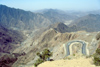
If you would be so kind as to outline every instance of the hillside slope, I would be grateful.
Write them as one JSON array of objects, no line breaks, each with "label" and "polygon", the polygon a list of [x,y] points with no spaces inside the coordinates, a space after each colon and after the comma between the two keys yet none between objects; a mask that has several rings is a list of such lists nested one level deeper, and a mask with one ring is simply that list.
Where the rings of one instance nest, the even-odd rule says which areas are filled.
[{"label": "hillside slope", "polygon": [[59,13],[55,10],[51,9],[53,10],[48,10],[47,12],[43,13],[34,13],[29,11],[25,11],[20,9],[11,8],[4,5],[0,5],[0,25],[5,26],[3,27],[8,27],[13,28],[19,30],[32,30],[37,29],[42,27],[46,27],[51,24],[59,22],[64,22],[68,20],[72,20],[76,18],[76,17],[65,14]]},{"label": "hillside slope", "polygon": [[11,8],[4,5],[0,5],[0,18],[1,16],[0,21],[0,25],[4,26],[5,28],[5,26],[8,27],[19,29],[35,29],[40,27],[45,26],[51,23],[48,19],[44,17],[40,14],[33,13],[29,11],[25,11],[20,9]]},{"label": "hillside slope", "polygon": [[99,20],[100,16],[99,14],[94,15],[96,14],[90,14],[88,15],[87,15],[78,19],[74,21],[71,25],[76,25],[76,26],[81,28],[79,29],[82,29],[90,32],[99,31],[100,31],[100,18]]},{"label": "hillside slope", "polygon": [[0,52],[8,52],[14,50],[16,47],[21,46],[19,44],[26,39],[23,37],[25,37],[21,32],[14,30],[8,29],[0,25]]},{"label": "hillside slope", "polygon": [[93,32],[93,33],[82,31],[77,32],[73,32],[67,33],[69,32],[63,33],[57,32],[57,31],[52,28],[44,32],[40,35],[36,37],[29,39],[29,41],[25,42],[21,47],[17,48],[14,52],[24,52],[27,54],[24,56],[19,58],[18,60],[14,65],[14,66],[18,65],[19,66],[20,64],[24,64],[25,62],[26,66],[28,64],[33,64],[37,58],[36,55],[37,52],[41,52],[43,49],[48,48],[54,53],[52,59],[56,60],[64,58],[65,54],[63,44],[64,44],[70,41],[77,40],[82,40],[88,42],[88,48],[90,52],[89,53],[90,55],[94,53],[96,49],[98,44],[97,43],[96,41],[96,45],[94,41],[94,40],[97,33],[98,32]]},{"label": "hillside slope", "polygon": [[78,16],[68,14],[63,11],[55,9],[48,9],[46,10],[42,12],[44,13],[42,13],[44,17],[48,18],[52,23],[61,22],[65,23],[65,22],[69,20],[73,20],[79,17],[76,17]]}]

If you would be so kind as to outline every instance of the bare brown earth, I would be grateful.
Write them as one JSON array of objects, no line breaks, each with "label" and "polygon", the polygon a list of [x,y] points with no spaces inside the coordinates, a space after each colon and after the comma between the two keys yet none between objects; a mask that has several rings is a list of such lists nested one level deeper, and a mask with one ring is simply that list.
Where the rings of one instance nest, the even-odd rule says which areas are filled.
[{"label": "bare brown earth", "polygon": [[[48,61],[43,63],[38,66],[39,67],[96,67],[93,63],[93,58],[92,57],[88,57],[88,58],[85,56],[81,54],[75,54],[75,56],[71,55],[63,59],[55,61]],[[70,58],[70,59],[69,60],[69,58]]]},{"label": "bare brown earth", "polygon": [[87,58],[89,59],[82,57],[79,58],[71,60],[64,60],[52,61],[53,62],[49,61],[48,61],[39,65],[38,67],[95,67],[95,65],[93,65],[91,58]]},{"label": "bare brown earth", "polygon": [[[78,55],[80,54],[76,54],[75,56],[69,56],[63,59],[54,61],[49,61],[42,63],[39,65],[37,66],[40,67],[98,67],[93,64],[93,58],[92,57],[86,58],[86,56],[81,55],[83,54]],[[24,67],[34,67],[34,65],[28,65],[26,66],[21,66]],[[71,59],[68,59],[69,58]]]}]

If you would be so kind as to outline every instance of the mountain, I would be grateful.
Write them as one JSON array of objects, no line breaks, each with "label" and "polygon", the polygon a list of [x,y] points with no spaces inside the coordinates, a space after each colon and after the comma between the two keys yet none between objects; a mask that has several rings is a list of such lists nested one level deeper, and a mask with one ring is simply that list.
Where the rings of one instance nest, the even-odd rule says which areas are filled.
[{"label": "mountain", "polygon": [[44,26],[49,25],[51,23],[48,19],[44,17],[40,14],[33,13],[29,11],[25,11],[20,9],[11,8],[3,5],[0,5],[0,25],[1,25],[5,27],[7,27],[19,29],[28,29],[26,30],[30,29],[34,29]]},{"label": "mountain", "polygon": [[90,11],[87,13],[92,14],[99,14],[100,16],[100,10],[93,10],[95,11]]},{"label": "mountain", "polygon": [[48,18],[51,22],[55,23],[56,22],[63,22],[63,23],[69,20],[73,20],[77,18],[78,18],[78,17],[74,15],[70,15],[66,13],[63,11],[55,9],[50,9],[43,11],[43,13],[44,17]]},{"label": "mountain", "polygon": [[79,27],[84,30],[92,32],[95,31],[100,31],[100,18],[99,20],[100,16],[99,14],[90,14],[85,16],[84,16],[80,18],[79,18],[76,20],[71,24],[69,25],[77,25],[75,26]]},{"label": "mountain", "polygon": [[42,13],[42,14],[49,11],[53,11],[59,13],[65,14],[65,11],[64,11],[57,9],[44,9],[35,11],[33,12],[37,13]]},{"label": "mountain", "polygon": [[10,29],[8,29],[0,25],[0,67],[3,67],[1,66],[6,67],[12,67],[13,63],[15,63],[17,61],[17,57],[22,55],[23,54],[25,53],[19,53],[21,54],[17,53],[13,54],[12,52],[17,48],[21,46],[22,45],[20,45],[22,41],[24,41],[26,37],[19,31]]},{"label": "mountain", "polygon": [[11,8],[4,5],[0,5],[0,25],[4,26],[5,27],[11,28],[19,30],[32,30],[40,28],[49,26],[51,24],[58,22],[65,22],[69,20],[72,20],[76,18],[76,16],[72,16],[68,15],[63,12],[56,10],[50,9],[43,13],[34,13],[29,11],[25,11],[20,9]]},{"label": "mountain", "polygon": [[13,51],[16,47],[21,46],[19,44],[26,39],[23,37],[25,37],[21,32],[14,30],[8,29],[0,25],[0,52],[5,52],[3,53]]},{"label": "mountain", "polygon": [[[27,53],[26,54],[25,56],[18,59],[16,63],[16,64],[13,65],[17,66],[18,65],[19,67],[20,63],[27,63],[33,61],[35,61],[35,58],[37,52],[41,52],[42,50],[46,48],[50,48],[50,50],[55,50],[55,48],[60,48],[61,47],[61,51],[60,51],[56,53],[55,51],[54,53],[55,57],[57,53],[61,54],[61,57],[65,56],[62,54],[60,53],[63,51],[61,46],[60,45],[61,45],[65,42],[71,39],[73,39],[77,37],[75,36],[76,34],[75,35],[70,33],[66,33],[64,34],[63,32],[63,34],[59,32],[57,32],[53,29],[52,28],[48,30],[42,33],[42,34],[35,38],[35,37],[31,39],[33,40],[28,39],[30,40],[30,42],[23,45],[15,50],[14,49],[14,53],[23,52]],[[66,38],[65,36],[66,34]],[[33,58],[34,60],[32,60]]]},{"label": "mountain", "polygon": [[50,25],[47,29],[53,28],[53,29],[61,33],[70,32],[78,31],[77,27],[74,25],[70,27],[66,25],[63,23],[57,23]]},{"label": "mountain", "polygon": [[42,35],[38,35],[38,37],[35,37],[30,39],[29,37],[28,40],[29,38],[29,42],[25,42],[25,44],[13,51],[15,52],[13,53],[24,52],[27,54],[24,56],[19,58],[14,65],[15,66],[19,65],[17,66],[21,67],[20,66],[18,66],[22,64],[23,65],[27,63],[27,64],[26,66],[30,64],[31,65],[34,63],[37,58],[36,55],[37,52],[41,52],[42,50],[46,48],[51,49],[49,50],[53,52],[53,56],[52,59],[56,60],[64,58],[65,52],[64,54],[64,49],[63,44],[66,44],[64,43],[76,40],[82,40],[87,42],[88,44],[89,42],[89,48],[88,46],[91,55],[92,54],[93,54],[95,50],[95,48],[98,46],[93,45],[94,43],[94,41],[92,45],[91,43],[93,39],[97,33],[98,32],[92,33],[83,31],[75,32],[68,32],[62,33],[57,31],[53,28],[51,28],[49,29],[41,34]]},{"label": "mountain", "polygon": [[[54,53],[52,58],[55,60],[61,59],[64,58],[65,54],[64,48],[63,44],[67,44],[65,43],[71,41],[76,40],[82,40],[87,42],[88,43],[88,47],[91,55],[92,54],[93,54],[98,45],[96,40],[96,45],[94,41],[95,39],[95,35],[96,37],[97,32],[92,32],[94,33],[82,31],[79,30],[94,31],[99,31],[100,22],[100,15],[98,15],[90,14],[83,17],[78,18],[78,17],[74,15],[66,14],[65,12],[57,10],[51,9],[44,11],[41,13],[34,13],[29,11],[25,11],[20,9],[11,8],[3,5],[0,5],[0,53],[1,51],[0,55],[4,54],[4,53],[11,54],[11,55],[9,55],[5,58],[5,56],[5,54],[2,58],[1,56],[0,63],[6,61],[6,63],[10,64],[10,62],[9,61],[12,61],[11,63],[12,63],[11,66],[17,67],[21,65],[28,64],[33,64],[34,62],[37,58],[36,54],[37,52],[41,52],[43,49],[48,48]],[[21,57],[16,58],[15,56],[13,59],[13,52],[16,55],[21,55],[15,53],[22,53],[20,52],[25,52],[25,55]],[[63,24],[67,22],[65,21],[70,21],[68,20],[76,20],[72,22],[74,23],[70,25],[67,25]],[[27,40],[25,37],[21,32],[26,33],[27,37]],[[83,16],[83,14],[80,13],[80,16]],[[11,56],[11,60],[9,58],[9,56]],[[13,64],[13,61],[12,60],[14,60],[15,63]],[[57,23],[59,22],[64,22],[62,23]],[[5,59],[2,61],[2,60],[4,57]],[[72,50],[74,51],[76,48]],[[92,43],[93,41],[93,45]],[[76,32],[77,31],[79,32]]]}]

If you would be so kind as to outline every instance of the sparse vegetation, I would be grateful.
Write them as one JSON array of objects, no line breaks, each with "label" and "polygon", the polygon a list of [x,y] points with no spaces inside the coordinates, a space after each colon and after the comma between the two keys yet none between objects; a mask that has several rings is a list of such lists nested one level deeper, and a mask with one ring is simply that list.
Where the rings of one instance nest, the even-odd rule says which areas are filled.
[{"label": "sparse vegetation", "polygon": [[90,56],[86,56],[86,58],[90,58],[94,56],[92,55],[88,55]]},{"label": "sparse vegetation", "polygon": [[39,59],[35,61],[37,62],[34,63],[34,65],[36,67],[40,64],[46,61],[48,60],[46,59],[49,59],[52,55],[52,51],[51,53],[48,49],[44,49],[42,53],[38,52],[37,55],[38,57],[39,55]]},{"label": "sparse vegetation", "polygon": [[95,65],[98,66],[100,66],[100,49],[97,49],[95,54],[94,55],[94,60],[93,60]]},{"label": "sparse vegetation", "polygon": [[75,54],[72,55],[75,56]]},{"label": "sparse vegetation", "polygon": [[63,58],[63,60],[68,60],[66,59],[70,60],[73,58],[70,56],[66,56],[68,57]]},{"label": "sparse vegetation", "polygon": [[100,34],[99,32],[96,36],[96,39],[99,40],[100,38]]}]

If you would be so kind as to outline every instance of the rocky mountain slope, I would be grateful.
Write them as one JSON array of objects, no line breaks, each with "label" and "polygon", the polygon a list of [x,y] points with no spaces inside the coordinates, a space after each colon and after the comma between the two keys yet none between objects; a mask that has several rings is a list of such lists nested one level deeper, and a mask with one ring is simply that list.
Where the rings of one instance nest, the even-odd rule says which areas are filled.
[{"label": "rocky mountain slope", "polygon": [[73,20],[79,17],[76,17],[78,16],[68,14],[63,11],[55,9],[48,9],[42,12],[44,13],[41,14],[45,15],[43,16],[49,19],[52,23],[59,22],[63,22],[64,23],[69,20]]},{"label": "rocky mountain slope", "polygon": [[19,44],[22,44],[20,43],[24,41],[26,37],[20,32],[16,30],[8,29],[0,25],[0,67],[11,67],[13,64],[14,63],[17,61],[17,57],[18,57],[25,54],[26,53],[12,53],[13,51],[14,50],[22,45]]},{"label": "rocky mountain slope", "polygon": [[64,58],[65,55],[64,50],[63,44],[64,44],[69,41],[76,40],[83,40],[87,42],[88,42],[89,46],[88,44],[89,47],[88,48],[90,52],[88,53],[91,54],[95,53],[96,47],[97,49],[98,44],[95,44],[98,43],[97,41],[96,43],[94,41],[96,38],[97,32],[91,32],[93,33],[83,31],[75,32],[68,32],[69,28],[71,31],[71,29],[73,30],[75,29],[74,26],[70,27],[65,25],[62,23],[57,23],[57,24],[49,26],[49,27],[45,29],[47,30],[43,30],[43,32],[39,35],[33,37],[33,33],[35,32],[33,32],[29,35],[32,35],[26,40],[25,41],[21,43],[21,46],[14,50],[13,53],[20,53],[25,52],[26,55],[22,56],[23,57],[18,57],[17,61],[13,64],[13,67],[17,66],[17,67],[21,65],[33,64],[37,58],[36,55],[37,52],[41,52],[43,49],[48,48],[54,53],[52,59],[56,60]]},{"label": "rocky mountain slope", "polygon": [[20,30],[20,29],[25,30],[23,29],[27,30],[31,30],[43,27],[46,27],[51,24],[58,22],[64,22],[68,20],[72,20],[76,18],[76,17],[65,14],[59,13],[56,11],[52,9],[53,10],[48,10],[48,11],[42,14],[43,13],[34,13],[29,11],[25,11],[20,9],[11,8],[4,5],[0,5],[0,25],[5,26],[3,27],[8,27]]},{"label": "rocky mountain slope", "polygon": [[100,16],[99,14],[94,15],[96,14],[90,14],[88,15],[87,15],[78,19],[74,21],[71,25],[76,25],[78,27],[82,28],[84,30],[91,32],[96,31],[100,31],[100,18],[99,20]]},{"label": "rocky mountain slope", "polygon": [[[18,57],[17,60],[16,59],[16,57],[12,57],[11,62],[14,58],[14,61],[16,61],[14,64],[10,64],[14,67],[18,67],[21,65],[30,65],[34,63],[37,58],[36,54],[37,52],[41,52],[43,49],[47,48],[54,53],[52,57],[51,58],[55,60],[57,60],[61,59],[65,57],[65,53],[63,44],[64,44],[70,41],[77,40],[82,40],[87,42],[88,44],[88,50],[90,51],[89,53],[90,55],[95,53],[95,51],[98,47],[100,44],[99,37],[97,40],[96,35],[99,33],[93,31],[100,31],[99,29],[100,23],[100,15],[96,15],[92,14],[82,17],[74,21],[72,25],[71,23],[69,26],[66,26],[64,23],[67,21],[72,20],[78,18],[75,16],[69,15],[58,11],[56,10],[51,9],[46,11],[42,13],[35,13],[28,11],[26,11],[18,9],[12,8],[2,5],[0,5],[0,53],[1,51],[0,55],[1,57],[4,53],[10,54],[10,52],[13,53],[21,53],[25,52],[25,55],[21,57]],[[21,32],[22,31],[28,37],[26,40]],[[9,58],[7,55],[7,60],[9,60]],[[56,23],[58,22],[64,22],[62,23]],[[16,30],[18,30],[22,30],[19,32]],[[12,54],[8,56],[11,56],[14,54]],[[3,58],[6,56],[4,54],[4,57]],[[88,31],[90,32],[85,32]],[[20,54],[15,54],[18,55]],[[4,61],[6,60],[5,58]],[[3,54],[1,54],[2,52]],[[0,62],[2,62],[1,60]],[[40,28],[42,29],[39,29]],[[74,49],[73,50],[74,52]]]},{"label": "rocky mountain slope", "polygon": [[8,52],[13,50],[17,47],[21,45],[19,44],[26,39],[23,37],[25,37],[21,32],[14,30],[8,29],[0,25],[0,52]]},{"label": "rocky mountain slope", "polygon": [[65,52],[64,54],[64,49],[63,44],[64,44],[69,41],[76,40],[82,40],[88,42],[88,48],[90,52],[89,53],[90,55],[94,53],[95,53],[95,51],[97,48],[98,44],[97,44],[98,42],[95,43],[94,40],[96,40],[96,38],[97,32],[89,33],[90,32],[81,31],[77,32],[73,32],[67,33],[69,32],[64,33],[60,33],[60,32],[55,30],[55,29],[52,28],[46,31],[40,35],[31,39],[31,40],[23,45],[21,45],[23,46],[19,48],[14,51],[15,52],[21,52],[21,51],[26,53],[26,55],[22,57],[18,58],[17,62],[12,66],[19,65],[17,66],[22,65],[25,63],[26,65],[29,64],[33,64],[37,57],[36,58],[36,53],[39,52],[41,52],[43,49],[48,48],[54,53],[52,59],[56,60],[64,58]]},{"label": "rocky mountain slope", "polygon": [[[83,27],[80,27],[76,25],[72,25],[71,23],[70,25],[66,25],[65,23],[56,23],[49,26],[46,28],[47,31],[48,29],[53,28],[55,30],[61,33],[65,33],[65,32],[77,32],[77,31],[86,31],[89,30],[88,28],[83,28]],[[71,25],[71,26],[70,26]]]},{"label": "rocky mountain slope", "polygon": [[51,23],[51,22],[40,14],[36,14],[29,11],[25,11],[20,9],[11,8],[3,5],[0,5],[0,18],[1,16],[0,21],[0,25],[13,28],[18,29],[36,29],[38,27],[39,29],[39,27],[47,25]]}]

